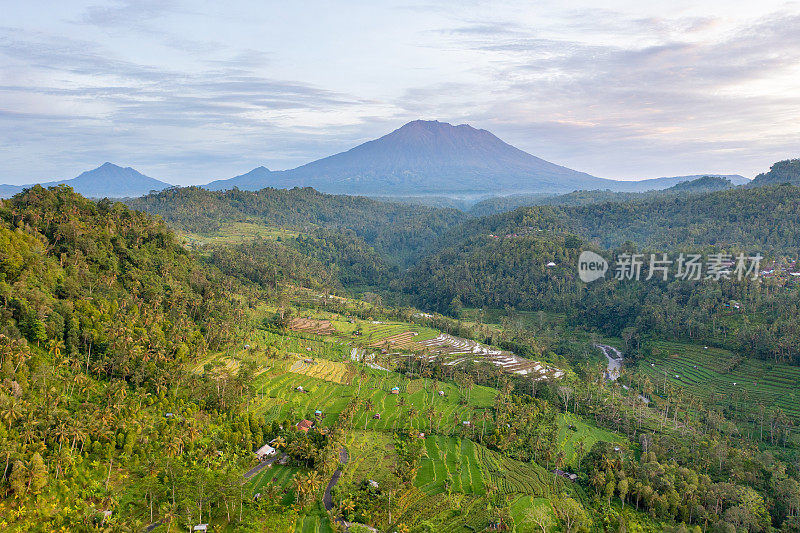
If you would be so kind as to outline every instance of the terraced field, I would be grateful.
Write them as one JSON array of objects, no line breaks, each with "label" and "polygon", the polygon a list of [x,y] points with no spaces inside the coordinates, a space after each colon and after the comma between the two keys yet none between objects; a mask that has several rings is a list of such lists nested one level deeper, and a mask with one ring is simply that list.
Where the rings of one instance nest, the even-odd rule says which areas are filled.
[{"label": "terraced field", "polygon": [[295,525],[294,533],[334,533],[334,530],[327,515],[323,510],[319,509],[315,512],[311,513],[299,518]]},{"label": "terraced field", "polygon": [[396,525],[402,524],[408,527],[412,533],[431,530],[424,527],[423,522],[438,533],[462,533],[466,531],[484,531],[488,527],[493,516],[489,509],[489,500],[487,496],[477,496],[455,493],[451,495],[439,494],[428,494],[416,488],[412,487],[404,492],[395,504]]},{"label": "terraced field", "polygon": [[529,494],[537,496],[548,496],[555,487],[570,488],[560,479],[555,479],[553,475],[535,463],[525,463],[508,458],[481,446],[477,446],[476,448],[483,473],[487,483],[491,484],[500,493],[508,494],[512,493]]},{"label": "terraced field", "polygon": [[249,482],[252,494],[260,493],[265,494],[269,486],[274,487],[281,498],[282,504],[287,505],[294,503],[294,495],[291,487],[293,478],[297,473],[304,470],[297,467],[274,464],[265,468],[255,475]]},{"label": "terraced field", "polygon": [[334,328],[329,320],[321,320],[309,318],[298,318],[300,317],[291,319],[289,324],[289,328],[296,331],[300,331],[322,336],[336,334],[336,329]]},{"label": "terraced field", "polygon": [[421,461],[420,468],[414,484],[429,495],[446,491],[446,484],[453,491],[467,494],[480,495],[487,494],[476,449],[477,445],[469,440],[452,437],[428,436],[425,440],[425,455]]},{"label": "terraced field", "polygon": [[[461,430],[461,421],[475,419],[475,431],[481,431],[481,414],[493,405],[497,391],[486,387],[476,386],[470,391],[468,405],[460,405],[459,400],[466,394],[453,385],[420,380],[409,380],[392,373],[370,371],[359,385],[357,379],[352,385],[344,385],[293,372],[276,374],[266,373],[260,375],[254,380],[258,396],[256,410],[268,420],[311,418],[315,410],[321,410],[324,414],[319,423],[322,427],[330,425],[358,391],[360,385],[362,403],[353,420],[354,427],[365,429],[392,431],[404,426],[410,417],[414,427],[423,431],[429,430],[431,425],[440,432],[455,434]],[[389,392],[396,386],[400,388],[400,394],[394,395]],[[371,402],[372,409],[366,410],[367,401]],[[308,392],[296,391],[299,386]],[[441,390],[444,396],[437,394]]]},{"label": "terraced field", "polygon": [[352,374],[345,363],[335,362],[322,359],[316,359],[309,361],[305,358],[298,359],[290,366],[289,371],[340,384],[350,384],[353,378]]},{"label": "terraced field", "polygon": [[679,343],[655,342],[652,357],[639,362],[638,369],[649,378],[659,392],[665,383],[685,388],[698,397],[721,405],[741,403],[751,406],[760,402],[769,407],[774,406],[779,407],[795,420],[800,420],[800,392],[796,386],[800,381],[800,368],[784,364],[767,362],[745,357],[740,358],[731,352],[717,348]]},{"label": "terraced field", "polygon": [[559,480],[554,482],[553,475],[537,465],[519,462],[505,457],[469,440],[452,437],[430,436],[425,438],[425,455],[421,461],[415,484],[422,491],[428,494],[444,493],[446,482],[452,491],[470,495],[483,495],[487,493],[487,485],[491,485],[498,492],[504,494],[516,493],[543,496],[549,495],[557,482],[558,487],[564,484]]},{"label": "terraced field", "polygon": [[[287,419],[296,420],[306,418],[313,419],[314,410],[321,410],[323,414],[323,419],[317,423],[323,426],[330,425],[351,399],[352,393],[350,387],[300,374],[288,372],[275,376],[270,376],[263,374],[256,379],[255,384],[259,400],[257,411],[263,414],[268,421],[279,419]],[[296,387],[302,387],[305,392],[297,391]]]},{"label": "terraced field", "polygon": [[[325,359],[336,361],[343,361],[349,358],[349,347],[343,342],[327,342],[318,337],[298,332],[290,336],[282,335],[267,331],[260,331],[258,341],[259,347],[272,346],[281,352],[285,352],[301,354],[305,357],[321,357]],[[256,353],[257,359],[260,353]]]},{"label": "terraced field", "polygon": [[276,227],[268,226],[259,223],[239,222],[223,222],[215,233],[201,234],[184,231],[179,231],[178,234],[185,239],[190,246],[199,246],[209,244],[222,244],[229,245],[242,243],[250,241],[257,237],[266,240],[276,240],[280,237],[284,240],[297,237],[300,233]]},{"label": "terraced field", "polygon": [[409,337],[413,337],[413,341],[422,341],[434,338],[440,333],[436,330],[414,324],[395,322],[371,321],[365,321],[357,323],[362,333],[361,338],[370,345],[383,347],[387,340],[401,342]]}]

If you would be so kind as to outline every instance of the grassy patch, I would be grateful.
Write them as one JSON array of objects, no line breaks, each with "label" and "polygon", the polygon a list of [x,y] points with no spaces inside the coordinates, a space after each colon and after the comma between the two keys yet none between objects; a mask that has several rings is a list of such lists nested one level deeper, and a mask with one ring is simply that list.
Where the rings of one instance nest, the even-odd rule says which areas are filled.
[{"label": "grassy patch", "polygon": [[627,439],[622,436],[590,424],[578,416],[571,413],[565,413],[560,416],[558,422],[558,444],[565,456],[565,467],[570,468],[577,468],[581,455],[589,452],[594,444],[600,441],[609,442],[623,442]]}]

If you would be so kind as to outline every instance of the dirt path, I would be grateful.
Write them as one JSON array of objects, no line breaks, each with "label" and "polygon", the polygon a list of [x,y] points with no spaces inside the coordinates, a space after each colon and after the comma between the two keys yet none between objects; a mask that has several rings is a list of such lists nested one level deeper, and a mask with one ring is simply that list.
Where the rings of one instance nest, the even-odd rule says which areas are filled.
[{"label": "dirt path", "polygon": [[[324,506],[327,511],[331,511],[333,508],[333,504],[331,491],[336,484],[337,484],[342,472],[341,469],[336,469],[324,492],[323,501]],[[347,450],[343,447],[339,453],[340,464],[343,466],[347,464],[349,457]]]}]

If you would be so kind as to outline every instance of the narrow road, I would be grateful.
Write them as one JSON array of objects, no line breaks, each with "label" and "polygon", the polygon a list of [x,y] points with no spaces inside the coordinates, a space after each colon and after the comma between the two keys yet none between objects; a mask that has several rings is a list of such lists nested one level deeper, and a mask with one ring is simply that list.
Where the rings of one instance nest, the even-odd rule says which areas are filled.
[{"label": "narrow road", "polygon": [[276,454],[266,459],[254,467],[244,474],[245,480],[250,478],[266,467],[285,456],[287,454],[281,454],[280,456]]},{"label": "narrow road", "polygon": [[[331,511],[333,508],[332,494],[331,493],[333,487],[337,484],[342,472],[341,469],[337,468],[327,486],[324,493],[323,502],[326,511]],[[347,451],[343,446],[339,453],[340,465],[346,465],[349,459]]]}]

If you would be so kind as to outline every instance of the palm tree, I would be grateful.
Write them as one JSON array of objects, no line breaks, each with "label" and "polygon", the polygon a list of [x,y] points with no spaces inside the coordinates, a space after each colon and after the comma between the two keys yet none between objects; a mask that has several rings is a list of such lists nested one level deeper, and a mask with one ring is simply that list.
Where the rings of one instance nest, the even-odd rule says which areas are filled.
[{"label": "palm tree", "polygon": [[322,483],[322,479],[319,472],[315,470],[313,470],[307,474],[305,481],[308,487],[310,495],[316,492],[320,489]]},{"label": "palm tree", "polygon": [[372,400],[371,399],[367,399],[365,403],[365,411],[367,411],[366,415],[365,420],[364,430],[366,430],[368,421],[369,419],[369,413],[373,410],[374,406],[374,404]]},{"label": "palm tree", "polygon": [[354,511],[355,507],[355,505],[352,500],[349,499],[344,502],[343,503],[343,508],[344,514],[348,515]]},{"label": "palm tree", "polygon": [[4,403],[2,411],[2,417],[10,427],[19,419],[23,417],[25,413],[24,405],[22,401],[18,400],[12,396],[8,396],[6,401]]},{"label": "palm tree", "polygon": [[322,479],[318,471],[312,470],[307,474],[297,473],[293,479],[293,487],[299,504],[303,506],[306,499],[316,493],[319,489],[321,487]]},{"label": "palm tree", "polygon": [[277,449],[284,448],[286,447],[286,443],[285,439],[281,436],[277,436],[273,441],[274,447]]}]

